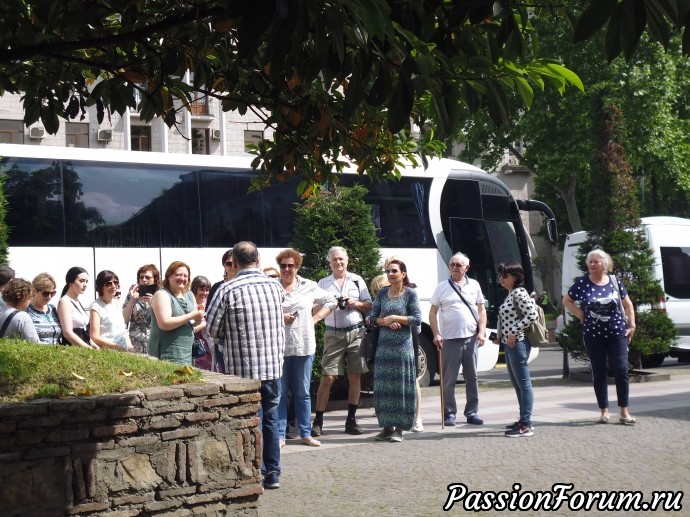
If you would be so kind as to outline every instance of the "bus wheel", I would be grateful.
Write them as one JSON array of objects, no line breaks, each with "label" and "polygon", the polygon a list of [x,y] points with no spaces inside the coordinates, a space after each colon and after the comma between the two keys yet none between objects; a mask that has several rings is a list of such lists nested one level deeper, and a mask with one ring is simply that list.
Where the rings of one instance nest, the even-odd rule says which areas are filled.
[{"label": "bus wheel", "polygon": [[437,355],[436,348],[431,341],[425,334],[421,333],[419,336],[418,369],[417,374],[417,378],[421,387],[428,387],[434,379],[437,372]]}]

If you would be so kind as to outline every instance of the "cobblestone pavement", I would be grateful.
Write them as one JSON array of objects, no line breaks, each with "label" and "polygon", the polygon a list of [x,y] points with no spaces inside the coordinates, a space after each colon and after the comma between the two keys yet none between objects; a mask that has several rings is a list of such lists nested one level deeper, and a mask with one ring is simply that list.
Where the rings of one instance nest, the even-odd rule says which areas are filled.
[{"label": "cobblestone pavement", "polygon": [[[447,513],[442,510],[450,493],[447,485],[463,483],[469,491],[500,492],[551,491],[553,483],[573,483],[571,491],[641,490],[644,501],[652,501],[652,491],[685,491],[679,512],[657,512],[672,515],[690,515],[690,497],[687,493],[690,477],[690,377],[686,370],[666,381],[631,384],[631,413],[638,418],[637,426],[618,425],[615,388],[610,386],[611,418],[609,425],[595,424],[598,412],[592,387],[588,383],[545,379],[535,388],[534,437],[509,439],[504,436],[504,426],[513,422],[517,415],[517,402],[514,390],[480,385],[480,415],[486,423],[480,427],[467,425],[461,417],[456,427],[441,427],[438,388],[425,388],[422,409],[425,431],[421,433],[405,433],[403,443],[378,443],[372,438],[380,430],[372,408],[358,410],[358,420],[366,433],[360,437],[343,433],[346,410],[326,413],[321,448],[300,446],[297,440],[289,441],[282,454],[281,489],[266,492],[261,496],[259,516],[297,516],[404,515],[423,516],[471,514],[457,501]],[[615,512],[571,511],[565,503],[556,511],[526,511],[530,515],[610,515]],[[456,388],[459,408],[464,400],[464,388],[460,384]],[[508,513],[488,510],[477,515],[504,515]]]}]

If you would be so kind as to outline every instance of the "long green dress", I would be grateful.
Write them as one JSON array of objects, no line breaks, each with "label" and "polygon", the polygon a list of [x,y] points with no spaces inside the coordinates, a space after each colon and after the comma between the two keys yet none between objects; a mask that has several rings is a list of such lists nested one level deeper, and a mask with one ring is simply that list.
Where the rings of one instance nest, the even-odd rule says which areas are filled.
[{"label": "long green dress", "polygon": [[[160,359],[186,365],[192,365],[192,347],[194,338],[193,327],[189,322],[169,331],[161,330],[156,319],[155,312],[151,310],[152,319],[147,353]],[[167,289],[161,290],[169,296],[173,316],[179,316],[192,312],[196,306],[194,295],[188,290],[183,299],[177,298]]]},{"label": "long green dress", "polygon": [[409,317],[409,325],[402,325],[399,330],[392,330],[387,327],[380,327],[374,365],[374,403],[380,427],[398,427],[404,430],[410,430],[414,424],[416,413],[416,370],[411,328],[421,324],[421,312],[417,295],[413,289],[407,287],[400,297],[393,299],[388,297],[389,288],[385,287],[379,293],[374,303],[370,319],[392,315],[401,315]]}]

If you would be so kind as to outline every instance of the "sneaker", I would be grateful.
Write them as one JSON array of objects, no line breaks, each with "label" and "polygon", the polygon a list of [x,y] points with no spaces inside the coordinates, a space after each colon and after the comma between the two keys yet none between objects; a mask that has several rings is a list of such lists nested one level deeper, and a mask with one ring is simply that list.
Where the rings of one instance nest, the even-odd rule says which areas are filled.
[{"label": "sneaker", "polygon": [[444,423],[445,426],[455,426],[456,416],[452,414],[449,414],[445,416]]},{"label": "sneaker", "polygon": [[276,489],[280,488],[279,478],[279,474],[276,472],[268,472],[264,478],[264,489]]},{"label": "sneaker", "polygon": [[473,425],[483,425],[484,423],[485,422],[476,415],[472,415],[468,417],[467,418],[467,423]]},{"label": "sneaker", "polygon": [[424,427],[421,418],[419,418],[415,420],[415,424],[412,428],[412,432],[422,432],[424,431]]},{"label": "sneaker", "polygon": [[526,426],[519,424],[516,428],[506,431],[505,434],[506,437],[528,437],[533,436],[533,432],[530,426]]},{"label": "sneaker", "polygon": [[322,425],[323,424],[314,422],[312,425],[311,432],[311,436],[316,437],[318,437],[322,435]]},{"label": "sneaker", "polygon": [[[347,419],[345,426],[345,433],[353,435],[359,435],[363,434],[363,430],[357,423],[355,419]],[[312,433],[313,436],[313,430]]]},{"label": "sneaker", "polygon": [[398,443],[403,441],[402,430],[398,429],[393,432],[392,436],[390,436],[389,441],[392,442]]},{"label": "sneaker", "polygon": [[382,431],[378,433],[375,437],[375,441],[389,441],[389,440],[394,433],[394,430],[384,429]]},{"label": "sneaker", "polygon": [[[512,430],[518,428],[520,425],[520,423],[521,422],[517,421],[512,424],[504,427],[507,430]],[[533,431],[534,429],[533,425],[531,423],[529,426],[530,431]]]}]

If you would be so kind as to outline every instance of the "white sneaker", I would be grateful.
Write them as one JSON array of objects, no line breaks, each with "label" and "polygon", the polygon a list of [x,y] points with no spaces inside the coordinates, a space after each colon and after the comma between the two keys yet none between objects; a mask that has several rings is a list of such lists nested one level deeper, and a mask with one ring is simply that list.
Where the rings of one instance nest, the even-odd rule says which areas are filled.
[{"label": "white sneaker", "polygon": [[413,432],[422,432],[424,431],[424,427],[421,418],[417,418],[419,419],[416,419],[415,424],[412,429]]}]

